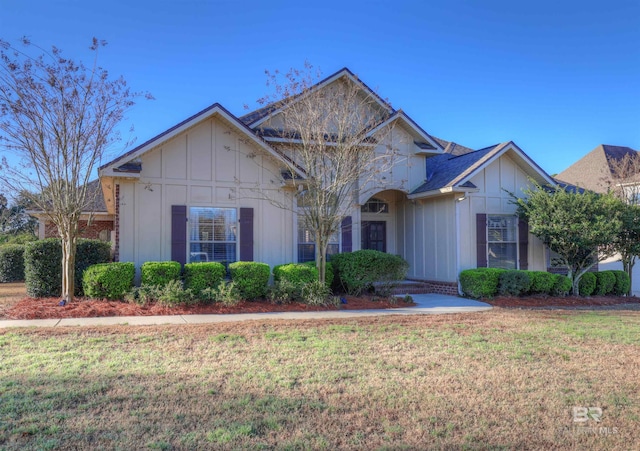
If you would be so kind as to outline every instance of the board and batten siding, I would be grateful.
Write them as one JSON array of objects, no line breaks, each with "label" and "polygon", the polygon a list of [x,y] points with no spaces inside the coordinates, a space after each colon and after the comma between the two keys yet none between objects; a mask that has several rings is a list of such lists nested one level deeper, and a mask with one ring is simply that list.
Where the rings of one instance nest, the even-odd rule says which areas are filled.
[{"label": "board and batten siding", "polygon": [[[477,214],[515,214],[516,208],[509,193],[513,193],[517,196],[523,196],[522,190],[531,186],[527,174],[507,155],[503,155],[476,174],[470,181],[478,188],[478,192],[468,193],[465,200],[458,203],[460,231],[460,254],[459,270],[477,268],[477,231],[476,222]],[[543,244],[535,237],[529,234],[527,247],[528,251],[528,269],[546,271],[546,263]]]},{"label": "board and batten siding", "polygon": [[236,208],[240,220],[240,208],[252,208],[254,213],[253,234],[254,242],[253,259],[273,265],[294,261],[295,257],[292,237],[294,233],[292,215],[290,211],[278,208],[251,191],[259,185],[277,196],[280,185],[274,183],[280,171],[273,161],[220,118],[209,118],[141,156],[142,170],[139,179],[119,179],[120,235],[120,261],[131,261],[139,265],[147,261],[171,260],[171,206],[182,205],[188,207],[209,207]]}]

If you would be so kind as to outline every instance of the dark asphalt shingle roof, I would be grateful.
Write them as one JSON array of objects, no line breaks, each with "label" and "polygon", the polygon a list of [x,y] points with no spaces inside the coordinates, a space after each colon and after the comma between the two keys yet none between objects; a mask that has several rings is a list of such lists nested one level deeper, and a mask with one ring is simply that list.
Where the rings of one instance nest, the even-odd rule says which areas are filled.
[{"label": "dark asphalt shingle roof", "polygon": [[426,159],[426,168],[427,180],[419,187],[413,190],[411,194],[414,194],[437,190],[453,185],[460,177],[471,169],[482,160],[496,150],[501,145],[495,145],[480,150],[468,152],[461,155],[455,155],[446,153]]}]

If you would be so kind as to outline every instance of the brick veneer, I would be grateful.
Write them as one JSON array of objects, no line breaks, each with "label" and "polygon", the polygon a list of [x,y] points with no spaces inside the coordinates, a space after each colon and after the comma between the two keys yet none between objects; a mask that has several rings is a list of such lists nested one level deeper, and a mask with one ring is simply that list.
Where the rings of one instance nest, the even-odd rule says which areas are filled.
[{"label": "brick veneer", "polygon": [[434,293],[455,296],[459,296],[457,282],[426,281],[422,280],[409,280],[410,284],[404,284],[397,287],[393,290],[393,294],[411,294]]},{"label": "brick veneer", "polygon": [[[80,220],[79,223],[80,237],[91,239],[99,239],[100,232],[104,230],[112,231],[114,228],[114,220],[93,220],[89,226],[86,220]],[[45,238],[59,237],[57,229],[53,223],[47,222],[45,225]]]}]

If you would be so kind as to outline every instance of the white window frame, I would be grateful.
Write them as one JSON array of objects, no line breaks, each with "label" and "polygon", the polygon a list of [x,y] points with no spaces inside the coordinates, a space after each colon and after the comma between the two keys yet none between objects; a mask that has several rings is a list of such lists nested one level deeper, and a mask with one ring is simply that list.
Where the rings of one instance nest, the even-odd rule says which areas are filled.
[{"label": "white window frame", "polygon": [[[239,214],[237,208],[229,207],[193,206],[189,206],[188,215],[189,222],[188,231],[188,240],[187,247],[189,258],[189,262],[216,261],[227,264],[238,260],[239,254]],[[193,239],[193,228],[199,226],[194,222],[197,215],[193,213],[196,210],[212,210],[215,219],[215,210],[224,210],[233,211],[234,219],[225,224],[225,240],[216,239],[215,234],[215,221],[212,225],[212,235],[211,239]],[[216,244],[233,245],[235,257],[233,260],[221,260],[215,258],[215,250],[211,251],[214,255],[210,258],[207,252],[193,251],[192,245],[198,243],[211,245],[214,249]],[[206,258],[202,259],[203,254]],[[233,239],[229,238],[233,235]]]},{"label": "white window frame", "polygon": [[[515,260],[513,268],[503,268],[506,269],[519,269],[519,238],[518,217],[512,214],[487,214],[486,237],[486,249],[487,267],[502,268],[502,266],[491,266],[491,260],[490,249],[492,244],[502,244],[513,245],[515,249]],[[513,221],[513,240],[491,240],[491,230],[504,229],[509,226],[499,227],[491,227],[492,218],[498,218],[498,217]]]}]

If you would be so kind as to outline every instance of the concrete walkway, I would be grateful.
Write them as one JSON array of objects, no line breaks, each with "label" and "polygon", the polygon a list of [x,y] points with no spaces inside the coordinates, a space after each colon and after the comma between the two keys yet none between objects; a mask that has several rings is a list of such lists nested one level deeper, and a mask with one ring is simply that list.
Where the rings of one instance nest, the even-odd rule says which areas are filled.
[{"label": "concrete walkway", "polygon": [[197,324],[231,322],[251,320],[294,319],[334,319],[394,315],[436,314],[478,312],[488,310],[492,308],[489,304],[464,298],[435,294],[413,294],[412,296],[416,305],[411,307],[394,309],[318,311],[308,312],[284,312],[233,314],[182,315],[162,316],[127,316],[87,318],[74,318],[31,320],[0,320],[0,328],[25,327],[97,326],[120,325],[150,325],[173,324]]}]

